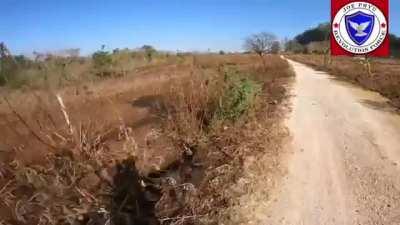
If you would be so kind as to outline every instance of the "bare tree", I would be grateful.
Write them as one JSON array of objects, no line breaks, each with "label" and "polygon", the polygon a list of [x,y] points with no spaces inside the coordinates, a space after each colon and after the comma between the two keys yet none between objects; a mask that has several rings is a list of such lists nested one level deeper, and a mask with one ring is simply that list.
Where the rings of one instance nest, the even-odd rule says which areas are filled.
[{"label": "bare tree", "polygon": [[253,52],[260,56],[261,59],[263,64],[264,69],[266,69],[264,55],[272,50],[273,44],[277,41],[277,37],[274,34],[266,32],[262,32],[260,33],[254,34],[245,39],[244,48],[248,51]]}]

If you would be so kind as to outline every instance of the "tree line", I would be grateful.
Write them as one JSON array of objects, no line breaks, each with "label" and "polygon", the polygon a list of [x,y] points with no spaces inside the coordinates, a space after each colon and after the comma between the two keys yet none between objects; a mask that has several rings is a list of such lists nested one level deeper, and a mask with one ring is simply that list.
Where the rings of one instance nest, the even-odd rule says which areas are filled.
[{"label": "tree line", "polygon": [[[285,41],[285,51],[289,52],[298,53],[325,53],[327,49],[329,49],[330,32],[331,28],[330,23],[322,23],[315,27],[307,30],[301,33],[296,36],[291,40]],[[396,57],[400,57],[400,38],[393,34],[389,34],[390,44],[390,51],[392,56]]]}]

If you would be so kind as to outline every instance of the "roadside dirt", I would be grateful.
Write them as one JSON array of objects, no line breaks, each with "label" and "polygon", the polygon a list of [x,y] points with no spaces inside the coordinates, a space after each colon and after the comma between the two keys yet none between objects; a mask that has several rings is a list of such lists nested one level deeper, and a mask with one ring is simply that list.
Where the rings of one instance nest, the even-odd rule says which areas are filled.
[{"label": "roadside dirt", "polygon": [[[93,83],[87,83],[57,91],[14,92],[6,96],[14,109],[21,115],[32,130],[38,134],[45,134],[49,131],[59,131],[66,130],[66,123],[56,98],[56,93],[62,97],[72,124],[78,126],[83,122],[93,124],[93,129],[110,130],[110,135],[115,136],[113,129],[119,126],[122,122],[134,130],[133,135],[139,146],[145,145],[149,136],[157,134],[160,120],[157,113],[159,105],[159,93],[163,91],[168,82],[176,78],[181,79],[191,73],[191,67],[184,65],[172,65],[148,68],[130,76]],[[0,161],[8,161],[1,158],[11,152],[19,155],[10,157],[15,157],[27,164],[40,163],[49,150],[35,139],[29,130],[11,110],[2,97],[0,101],[0,144],[1,150]],[[111,151],[115,151],[116,160],[118,160],[118,149],[122,148],[122,142],[113,141],[117,138],[110,138],[111,141],[107,143]],[[148,156],[150,161],[152,153],[150,148]],[[16,146],[21,151],[13,151]],[[154,157],[155,161],[160,160]],[[166,158],[174,156],[165,156]]]},{"label": "roadside dirt", "polygon": [[[153,225],[154,217],[154,201],[160,191],[142,187],[142,177],[166,167],[181,158],[181,154],[168,137],[161,135],[160,94],[168,90],[168,82],[190,75],[192,67],[184,65],[172,66],[154,67],[139,71],[131,76],[106,80],[94,83],[85,83],[81,85],[54,91],[34,91],[24,92],[16,91],[3,96],[0,101],[0,196],[0,224],[37,224],[62,224],[66,223],[73,218],[78,218],[82,224],[104,224],[106,220],[110,220],[110,212],[114,215],[113,220],[144,220]],[[70,133],[56,95],[62,98],[74,132]],[[131,198],[139,200],[133,204],[136,208],[145,209],[143,214],[131,208],[122,206],[132,204]],[[111,212],[93,211],[101,206],[105,207]],[[114,222],[118,224],[132,224],[129,222]],[[58,212],[59,207],[64,207],[63,212]],[[93,223],[97,219],[104,222]],[[146,180],[146,185],[153,183]]]},{"label": "roadside dirt", "polygon": [[387,99],[378,94],[339,80],[323,72],[316,71],[302,64],[290,61],[296,73],[296,79],[292,95],[293,109],[287,122],[292,138],[287,147],[291,152],[287,160],[288,166],[288,172],[284,179],[281,187],[277,188],[268,204],[267,217],[264,224],[277,225],[389,225],[400,224],[400,180],[398,175],[400,171],[400,117],[388,103]]}]

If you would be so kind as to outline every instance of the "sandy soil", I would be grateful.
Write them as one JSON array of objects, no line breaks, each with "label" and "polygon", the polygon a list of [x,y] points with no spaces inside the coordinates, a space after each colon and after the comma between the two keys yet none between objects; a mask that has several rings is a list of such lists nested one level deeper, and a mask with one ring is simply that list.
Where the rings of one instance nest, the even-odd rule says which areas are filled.
[{"label": "sandy soil", "polygon": [[290,61],[296,73],[297,78],[293,90],[293,110],[287,123],[293,139],[288,146],[291,152],[288,161],[288,172],[281,187],[273,195],[267,214],[268,218],[264,224],[275,225],[349,225],[357,224],[368,225],[390,225],[400,224],[400,116],[387,104],[388,100],[374,92],[368,91],[339,80],[323,72],[319,72],[296,62]]}]

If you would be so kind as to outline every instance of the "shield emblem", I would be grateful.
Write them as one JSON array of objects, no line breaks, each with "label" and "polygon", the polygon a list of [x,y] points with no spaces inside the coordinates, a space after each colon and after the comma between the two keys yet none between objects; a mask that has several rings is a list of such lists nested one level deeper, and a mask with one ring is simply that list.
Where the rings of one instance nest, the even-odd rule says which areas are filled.
[{"label": "shield emblem", "polygon": [[374,15],[372,15],[359,11],[355,13],[350,15],[345,16],[346,28],[348,34],[353,41],[358,45],[362,45],[368,40],[371,35],[374,25],[375,19]]}]

